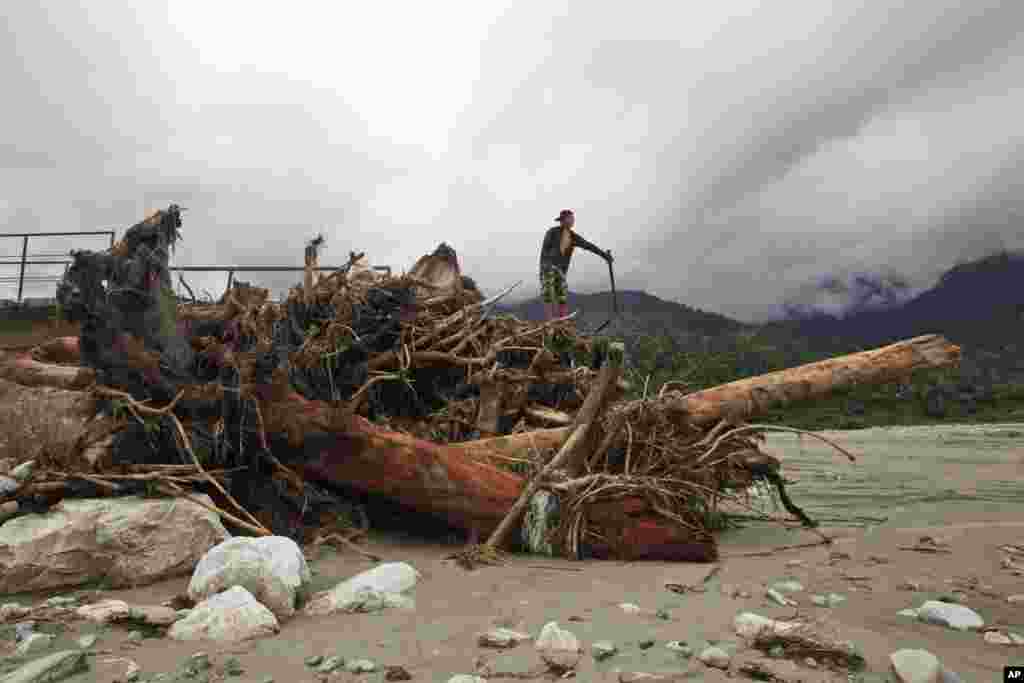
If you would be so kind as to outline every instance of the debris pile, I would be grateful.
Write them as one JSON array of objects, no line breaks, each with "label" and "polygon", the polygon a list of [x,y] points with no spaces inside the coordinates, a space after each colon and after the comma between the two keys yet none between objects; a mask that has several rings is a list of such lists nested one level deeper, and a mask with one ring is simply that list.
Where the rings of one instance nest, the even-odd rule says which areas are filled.
[{"label": "debris pile", "polygon": [[[742,494],[755,480],[772,482],[789,510],[805,524],[814,524],[785,496],[779,462],[759,449],[765,428],[745,422],[768,407],[822,396],[843,385],[894,381],[916,368],[957,363],[960,349],[940,337],[930,336],[693,393],[666,390],[656,397],[626,402],[620,343],[579,335],[571,317],[537,324],[495,313],[495,306],[512,288],[486,300],[460,269],[455,251],[444,243],[403,275],[379,274],[354,252],[344,268],[316,278],[318,238],[306,248],[307,277],[281,302],[271,301],[267,290],[236,281],[217,303],[178,302],[171,289],[169,255],[181,235],[181,210],[173,205],[128,229],[123,240],[107,252],[77,252],[57,292],[64,316],[81,324],[81,337],[56,339],[27,353],[0,355],[0,390],[19,401],[32,401],[71,429],[71,435],[48,434],[34,440],[36,470],[20,488],[0,487],[0,505],[16,504],[13,515],[43,511],[62,497],[207,493],[227,524],[255,535],[284,535],[306,542],[332,533],[348,540],[366,529],[343,489],[378,495],[478,534],[488,533],[491,550],[505,546],[513,528],[532,527],[521,535],[527,548],[571,556],[714,560],[721,502]],[[0,411],[0,423],[19,421],[16,410]]]}]

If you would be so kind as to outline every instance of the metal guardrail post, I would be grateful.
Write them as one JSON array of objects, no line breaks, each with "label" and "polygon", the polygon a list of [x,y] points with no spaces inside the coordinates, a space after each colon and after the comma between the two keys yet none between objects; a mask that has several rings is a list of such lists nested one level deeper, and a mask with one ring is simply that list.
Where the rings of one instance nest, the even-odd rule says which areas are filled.
[{"label": "metal guardrail post", "polygon": [[19,276],[19,280],[17,300],[20,306],[22,302],[24,280],[27,257],[28,235],[23,236],[23,247],[21,257]]}]

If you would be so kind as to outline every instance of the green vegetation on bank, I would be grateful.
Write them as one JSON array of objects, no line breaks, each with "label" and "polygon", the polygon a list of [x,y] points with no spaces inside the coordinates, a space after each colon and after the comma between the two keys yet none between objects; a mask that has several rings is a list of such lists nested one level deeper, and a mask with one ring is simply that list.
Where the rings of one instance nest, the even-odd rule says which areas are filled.
[{"label": "green vegetation on bank", "polygon": [[[909,390],[901,393],[896,385],[856,386],[838,390],[826,399],[800,402],[771,410],[756,421],[814,430],[956,423],[1024,422],[1024,385],[994,384],[979,392],[961,391],[962,384],[977,389],[974,379],[963,375],[959,369],[917,371],[912,375]],[[667,336],[648,336],[638,339],[631,349],[631,398],[650,397],[656,397],[666,382],[686,383],[670,387],[690,392],[745,378],[817,361],[860,350],[854,347],[825,353],[801,347],[798,339],[783,346],[753,332],[713,341],[713,347],[704,351],[683,350]],[[937,388],[946,388],[945,416],[931,417],[926,409],[928,392]]]}]

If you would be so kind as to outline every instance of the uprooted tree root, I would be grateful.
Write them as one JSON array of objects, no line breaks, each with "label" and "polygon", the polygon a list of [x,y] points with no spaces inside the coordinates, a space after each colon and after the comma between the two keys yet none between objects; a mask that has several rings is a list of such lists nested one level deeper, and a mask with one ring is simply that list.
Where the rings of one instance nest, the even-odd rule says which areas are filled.
[{"label": "uprooted tree root", "polygon": [[486,544],[471,544],[445,557],[446,560],[451,560],[461,567],[467,570],[473,570],[485,566],[500,566],[506,563],[507,559],[506,553],[500,549]]}]

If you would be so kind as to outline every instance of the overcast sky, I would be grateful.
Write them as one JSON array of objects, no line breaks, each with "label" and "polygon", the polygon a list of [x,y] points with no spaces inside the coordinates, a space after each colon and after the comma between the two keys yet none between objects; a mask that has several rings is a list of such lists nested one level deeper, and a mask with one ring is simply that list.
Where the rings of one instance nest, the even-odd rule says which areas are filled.
[{"label": "overcast sky", "polygon": [[[350,250],[366,251],[372,262],[402,269],[446,240],[487,293],[523,279],[519,294],[536,295],[539,242],[561,208],[577,210],[577,232],[616,255],[616,284],[748,320],[762,318],[787,299],[810,297],[825,274],[841,279],[854,271],[895,272],[921,288],[954,263],[999,248],[1022,247],[1024,3],[1019,0],[719,0],[715,2],[420,2],[211,2],[64,2],[5,2],[0,28],[0,231],[125,229],[149,210],[174,202],[188,208],[175,265],[301,265],[303,242],[321,231],[328,237],[322,263],[343,263]],[[575,256],[569,286],[582,292],[608,288],[603,262],[582,251]],[[52,253],[106,245],[97,240],[32,241],[29,252]],[[192,275],[189,282],[219,295],[224,277]],[[251,280],[283,287],[298,278],[257,274]],[[29,284],[26,296],[52,295],[53,284]],[[0,254],[18,254],[20,243],[4,238]],[[0,298],[16,291],[0,281]]]}]

